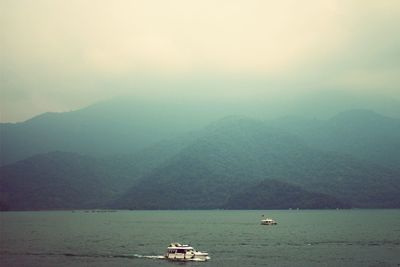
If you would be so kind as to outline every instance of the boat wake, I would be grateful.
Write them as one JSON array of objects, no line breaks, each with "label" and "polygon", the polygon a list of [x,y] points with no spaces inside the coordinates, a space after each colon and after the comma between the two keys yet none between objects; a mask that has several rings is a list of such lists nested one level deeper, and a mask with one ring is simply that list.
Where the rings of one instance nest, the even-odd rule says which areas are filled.
[{"label": "boat wake", "polygon": [[129,254],[95,254],[85,253],[87,254],[79,253],[54,253],[50,252],[46,253],[42,253],[22,252],[13,252],[1,251],[0,255],[12,255],[19,256],[17,255],[34,256],[58,256],[75,257],[96,258],[128,258],[133,259],[137,258],[156,259],[165,259],[165,256],[161,255],[151,255]]},{"label": "boat wake", "polygon": [[122,257],[128,257],[139,258],[156,259],[165,259],[165,256],[161,255],[153,255],[155,256],[148,255],[144,255],[134,254],[132,255],[119,255]]}]

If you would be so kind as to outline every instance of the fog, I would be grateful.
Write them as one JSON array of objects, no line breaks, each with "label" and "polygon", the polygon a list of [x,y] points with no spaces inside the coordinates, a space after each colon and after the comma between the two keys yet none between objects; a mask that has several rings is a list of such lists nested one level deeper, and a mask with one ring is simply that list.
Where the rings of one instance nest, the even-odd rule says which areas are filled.
[{"label": "fog", "polygon": [[60,112],[74,110],[111,98],[128,96],[144,104],[167,103],[172,107],[184,103],[207,107],[229,107],[225,113],[263,117],[282,116],[292,114],[319,117],[330,116],[342,110],[357,108],[373,109],[390,116],[400,117],[400,1],[325,1],[309,0],[300,2],[295,0],[273,1],[242,0],[230,1],[189,1],[185,0],[159,1],[45,1],[19,1],[1,1],[1,59],[0,63],[1,81],[1,122],[19,122],[48,111]]}]

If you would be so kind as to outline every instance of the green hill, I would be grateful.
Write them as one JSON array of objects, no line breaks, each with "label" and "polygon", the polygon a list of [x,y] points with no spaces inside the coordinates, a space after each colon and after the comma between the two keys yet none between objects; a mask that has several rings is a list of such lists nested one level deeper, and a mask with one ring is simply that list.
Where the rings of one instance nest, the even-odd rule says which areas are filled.
[{"label": "green hill", "polygon": [[105,208],[142,209],[188,209],[241,208],[257,209],[290,208],[325,208],[348,207],[371,208],[400,208],[400,173],[398,169],[358,157],[349,153],[341,152],[338,144],[335,149],[322,149],[305,137],[304,121],[294,127],[301,130],[297,133],[284,127],[242,117],[227,117],[209,125],[201,130],[193,133],[154,143],[138,151],[124,154],[111,154],[94,157],[74,153],[53,152],[37,155],[0,168],[0,204],[2,209],[21,210]]},{"label": "green hill", "polygon": [[309,147],[295,136],[274,130],[260,122],[244,119],[229,118],[221,121],[209,127],[204,134],[184,149],[164,166],[155,170],[144,177],[136,184],[121,198],[114,203],[115,207],[138,209],[210,208],[224,208],[233,194],[239,194],[241,189],[261,182],[267,179],[291,184],[304,192],[318,193],[320,198],[324,198],[333,205],[338,205],[338,200],[356,207],[397,207],[399,203],[398,193],[400,192],[399,173],[381,166],[370,164],[345,155],[318,151]]},{"label": "green hill", "polygon": [[349,110],[351,111],[342,112],[328,120],[315,120],[303,119],[295,117],[287,117],[268,122],[270,126],[295,134],[301,138],[309,145],[317,149],[327,151],[335,151],[344,154],[348,154],[360,159],[362,159],[395,169],[400,169],[400,120],[381,115],[369,110]]}]

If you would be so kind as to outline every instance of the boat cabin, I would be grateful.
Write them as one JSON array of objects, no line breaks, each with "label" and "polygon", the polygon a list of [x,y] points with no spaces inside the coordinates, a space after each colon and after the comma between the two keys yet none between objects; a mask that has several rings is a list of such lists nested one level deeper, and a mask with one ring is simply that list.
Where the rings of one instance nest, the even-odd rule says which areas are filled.
[{"label": "boat cabin", "polygon": [[205,261],[209,259],[208,253],[204,252],[197,251],[192,247],[188,245],[184,245],[177,243],[171,243],[168,247],[166,252],[165,257],[166,258],[170,260],[185,261]]},{"label": "boat cabin", "polygon": [[261,222],[262,225],[275,225],[278,223],[274,220],[269,218],[265,218],[267,219],[262,219]]}]

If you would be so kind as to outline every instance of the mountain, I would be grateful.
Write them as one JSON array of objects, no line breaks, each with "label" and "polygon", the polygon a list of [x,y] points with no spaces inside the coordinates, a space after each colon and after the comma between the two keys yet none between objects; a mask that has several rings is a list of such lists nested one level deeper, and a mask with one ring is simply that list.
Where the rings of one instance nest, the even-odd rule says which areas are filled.
[{"label": "mountain", "polygon": [[92,158],[71,153],[59,152],[54,152],[35,156],[8,166],[1,167],[0,171],[1,177],[0,182],[0,186],[2,209],[23,210],[52,209],[68,209],[87,208],[104,207],[105,203],[111,199],[118,193],[118,188],[121,181],[108,179],[110,174],[106,168],[102,168],[103,164],[97,159]]},{"label": "mountain", "polygon": [[352,110],[340,113],[328,120],[312,120],[293,117],[287,117],[268,122],[271,126],[297,135],[313,148],[326,151],[335,151],[344,154],[348,154],[361,159],[399,170],[400,166],[400,119],[390,118],[376,113],[370,110]]},{"label": "mountain", "polygon": [[[343,208],[348,207],[371,208],[400,208],[400,171],[396,169],[337,149],[322,149],[305,138],[306,134],[315,131],[316,127],[326,134],[327,125],[335,125],[332,121],[344,119],[339,116],[328,121],[307,121],[296,120],[291,129],[282,123],[279,125],[242,117],[230,116],[212,123],[198,131],[154,143],[146,148],[131,153],[102,155],[95,157],[69,152],[51,152],[38,155],[0,167],[0,205],[2,209],[21,210],[95,208],[142,209],[235,209],[250,208],[255,209],[292,208]],[[354,123],[347,123],[347,128],[354,128]],[[355,119],[343,114],[350,122]],[[342,135],[343,142],[349,138]],[[312,127],[304,127],[305,123]]]},{"label": "mountain", "polygon": [[343,208],[347,208],[351,207],[350,203],[325,194],[311,192],[306,190],[299,186],[297,186],[287,183],[274,180],[266,180],[240,190],[240,192],[232,195],[228,200],[224,207],[228,209],[288,209],[293,208],[310,209]]},{"label": "mountain", "polygon": [[0,166],[21,160],[34,155],[54,151],[65,151],[94,156],[120,154],[131,154],[142,150],[160,141],[178,136],[183,133],[201,128],[213,120],[215,114],[220,114],[218,110],[191,107],[184,102],[180,105],[156,102],[142,102],[136,99],[117,99],[103,102],[75,111],[59,113],[46,113],[20,123],[0,123],[0,134],[1,138],[0,149]]},{"label": "mountain", "polygon": [[18,162],[0,167],[0,210],[31,210],[66,209],[106,208],[110,202],[123,193],[144,175],[163,163],[167,159],[175,155],[193,138],[191,134],[180,138],[172,139],[167,142],[160,142],[145,149],[136,154],[112,155],[95,158],[95,157],[81,155],[76,153],[59,151],[39,154]]},{"label": "mountain", "polygon": [[[196,140],[171,159],[168,163],[145,176],[114,203],[115,207],[138,209],[160,209],[193,208],[204,209],[229,207],[233,195],[240,196],[242,188],[250,187],[267,180],[274,181],[275,188],[283,188],[289,184],[301,194],[307,192],[308,196],[314,195],[326,200],[326,205],[331,207],[335,205],[344,206],[349,204],[354,207],[397,207],[400,203],[400,186],[399,173],[387,168],[365,162],[342,154],[323,152],[310,148],[296,136],[271,128],[260,122],[244,119],[228,118],[208,127],[204,135]],[[294,203],[289,201],[281,204],[294,206]],[[283,194],[277,201],[285,201]],[[273,204],[264,208],[275,208]]]},{"label": "mountain", "polygon": [[[72,152],[92,156],[103,156],[119,154],[134,154],[158,142],[168,139],[175,138],[191,131],[198,131],[216,119],[236,112],[245,111],[249,112],[248,108],[226,103],[179,102],[134,99],[129,97],[115,99],[98,103],[88,107],[74,111],[59,113],[46,113],[20,123],[0,123],[0,166],[21,160],[34,155],[54,151]],[[284,118],[267,122],[270,126],[298,136],[315,149],[349,154],[355,157],[398,169],[400,165],[400,120],[387,117],[368,110],[351,110],[340,114],[328,120],[314,120],[294,118]],[[254,107],[252,113],[266,114],[261,107]]]}]

